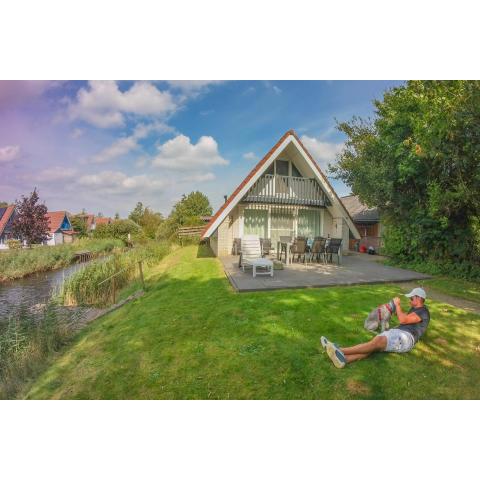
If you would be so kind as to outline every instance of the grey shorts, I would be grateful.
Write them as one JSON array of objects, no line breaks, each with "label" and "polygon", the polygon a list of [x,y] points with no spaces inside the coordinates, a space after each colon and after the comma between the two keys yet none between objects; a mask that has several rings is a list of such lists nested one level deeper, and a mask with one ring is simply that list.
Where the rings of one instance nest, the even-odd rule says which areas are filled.
[{"label": "grey shorts", "polygon": [[405,353],[409,351],[414,347],[415,343],[414,337],[408,332],[398,329],[390,329],[378,335],[383,336],[387,338],[387,345],[384,351],[388,352],[401,353]]}]

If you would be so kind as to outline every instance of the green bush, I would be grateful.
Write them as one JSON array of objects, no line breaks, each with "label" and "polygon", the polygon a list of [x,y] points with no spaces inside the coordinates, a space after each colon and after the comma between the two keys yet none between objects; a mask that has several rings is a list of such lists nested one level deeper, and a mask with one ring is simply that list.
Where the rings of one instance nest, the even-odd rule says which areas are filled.
[{"label": "green bush", "polygon": [[116,220],[109,224],[103,224],[96,227],[93,234],[93,238],[112,238],[119,239],[126,243],[128,239],[128,235],[130,234],[131,238],[144,236],[141,227],[132,220],[126,219],[128,220]]}]

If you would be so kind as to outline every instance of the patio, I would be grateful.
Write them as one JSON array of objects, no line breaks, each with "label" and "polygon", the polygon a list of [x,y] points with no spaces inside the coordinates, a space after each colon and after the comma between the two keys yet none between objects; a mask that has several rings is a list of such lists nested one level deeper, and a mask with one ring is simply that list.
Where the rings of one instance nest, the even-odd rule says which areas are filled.
[{"label": "patio", "polygon": [[241,292],[281,289],[316,288],[332,286],[366,284],[401,282],[428,279],[430,276],[413,271],[382,265],[379,261],[383,257],[352,253],[342,256],[341,265],[316,263],[292,263],[288,266],[284,264],[282,270],[275,270],[273,277],[262,276],[253,278],[251,269],[246,269],[244,273],[238,266],[238,256],[232,256],[218,257],[222,263],[227,277],[235,290]]}]

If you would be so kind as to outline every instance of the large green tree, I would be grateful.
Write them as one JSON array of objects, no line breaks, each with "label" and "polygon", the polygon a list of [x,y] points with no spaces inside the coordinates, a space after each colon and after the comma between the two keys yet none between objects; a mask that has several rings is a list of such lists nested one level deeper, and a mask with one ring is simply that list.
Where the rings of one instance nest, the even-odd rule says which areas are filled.
[{"label": "large green tree", "polygon": [[455,262],[460,261],[479,262],[480,178],[480,81],[412,81],[386,92],[382,101],[375,101],[375,117],[371,120],[356,118],[338,125],[339,130],[347,134],[346,144],[337,164],[329,167],[332,173],[352,188],[366,205],[379,207],[386,224],[386,247],[391,254],[401,260],[414,261],[434,260]]},{"label": "large green tree", "polygon": [[141,226],[143,230],[145,235],[150,238],[155,238],[155,235],[159,227],[163,220],[161,213],[154,212],[150,207],[144,207],[142,202],[137,202],[136,206],[129,215],[129,219]]},{"label": "large green tree", "polygon": [[186,195],[182,195],[182,199],[175,204],[169,216],[159,227],[157,231],[157,238],[168,238],[174,235],[179,227],[186,226],[194,226],[203,224],[202,216],[208,216],[212,214],[212,208],[207,196],[201,192],[196,191]]}]

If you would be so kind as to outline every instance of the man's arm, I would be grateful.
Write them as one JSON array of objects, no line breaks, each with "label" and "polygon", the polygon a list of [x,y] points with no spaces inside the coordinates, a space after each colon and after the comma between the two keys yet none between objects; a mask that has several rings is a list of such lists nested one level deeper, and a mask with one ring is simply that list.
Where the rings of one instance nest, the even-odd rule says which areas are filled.
[{"label": "man's arm", "polygon": [[406,314],[406,313],[402,311],[399,297],[394,297],[394,301],[396,308],[396,313],[400,324],[413,324],[421,322],[421,318],[415,313]]}]

